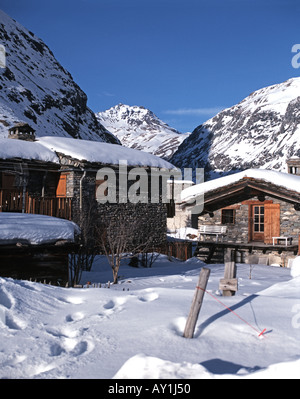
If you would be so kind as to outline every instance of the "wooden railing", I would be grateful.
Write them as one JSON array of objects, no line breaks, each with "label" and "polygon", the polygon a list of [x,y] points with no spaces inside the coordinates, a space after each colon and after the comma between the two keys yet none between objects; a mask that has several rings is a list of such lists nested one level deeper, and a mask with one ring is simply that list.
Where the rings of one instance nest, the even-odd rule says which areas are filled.
[{"label": "wooden railing", "polygon": [[72,213],[71,210],[71,198],[36,198],[31,196],[26,192],[24,196],[22,192],[14,190],[8,190],[2,189],[0,192],[0,212],[20,212],[46,215],[71,220]]}]

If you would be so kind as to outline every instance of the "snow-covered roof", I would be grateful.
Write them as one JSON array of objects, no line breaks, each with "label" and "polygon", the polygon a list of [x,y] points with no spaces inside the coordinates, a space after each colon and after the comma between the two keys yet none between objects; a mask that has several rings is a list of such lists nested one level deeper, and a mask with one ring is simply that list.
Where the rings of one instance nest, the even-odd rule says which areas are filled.
[{"label": "snow-covered roof", "polygon": [[94,163],[99,163],[117,165],[122,161],[126,161],[129,166],[146,166],[170,169],[174,169],[176,167],[168,162],[154,155],[148,153],[114,144],[84,140],[61,137],[46,136],[44,137],[38,138],[38,142],[47,149],[69,156],[78,160],[83,160]]},{"label": "snow-covered roof", "polygon": [[20,158],[28,160],[35,160],[47,162],[59,163],[59,159],[55,152],[54,152],[37,142],[31,142],[22,140],[12,139],[0,139],[0,159],[5,159]]},{"label": "snow-covered roof", "polygon": [[85,140],[62,137],[47,136],[38,139],[34,142],[14,139],[0,139],[0,159],[6,159],[19,158],[29,160],[35,160],[47,162],[59,163],[59,159],[56,153],[61,153],[72,158],[93,163],[97,163],[115,165],[119,165],[122,161],[126,161],[128,166],[153,167],[168,169],[175,169],[175,166],[159,157],[152,154],[114,144]]},{"label": "snow-covered roof", "polygon": [[80,230],[78,226],[74,222],[49,216],[28,214],[10,213],[2,212],[4,213],[0,213],[0,245],[10,244],[20,242],[35,245],[51,243],[61,240],[65,240],[70,242],[74,242],[76,234],[79,234]]},{"label": "snow-covered roof", "polygon": [[244,178],[252,178],[265,181],[298,193],[300,193],[300,176],[290,174],[276,171],[272,170],[260,169],[248,169],[248,170],[209,181],[187,188],[181,192],[181,200],[184,202],[190,201],[200,195],[202,195],[208,192],[237,182]]}]

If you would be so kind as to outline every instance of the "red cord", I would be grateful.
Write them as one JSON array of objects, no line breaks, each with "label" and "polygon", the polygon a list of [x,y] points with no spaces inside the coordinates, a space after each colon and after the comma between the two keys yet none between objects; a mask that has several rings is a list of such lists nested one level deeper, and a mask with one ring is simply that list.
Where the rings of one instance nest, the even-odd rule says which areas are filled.
[{"label": "red cord", "polygon": [[253,326],[248,322],[241,317],[235,312],[227,306],[217,298],[209,292],[198,286],[196,288],[201,290],[207,293],[208,294],[223,306],[228,310],[238,317],[241,320],[257,332],[259,333],[258,337],[263,336],[264,338],[264,334],[266,331],[266,327],[264,330],[260,331],[256,328]]}]

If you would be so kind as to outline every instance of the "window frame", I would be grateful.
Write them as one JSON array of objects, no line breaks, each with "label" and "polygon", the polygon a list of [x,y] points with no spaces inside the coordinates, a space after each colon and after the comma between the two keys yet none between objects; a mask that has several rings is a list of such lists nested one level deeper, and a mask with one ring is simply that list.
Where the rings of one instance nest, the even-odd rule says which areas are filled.
[{"label": "window frame", "polygon": [[[236,223],[236,209],[232,208],[225,208],[221,210],[221,221],[222,225],[235,225]],[[230,211],[231,215],[228,214]],[[227,215],[224,214],[227,213]],[[228,221],[229,220],[231,221]]]}]

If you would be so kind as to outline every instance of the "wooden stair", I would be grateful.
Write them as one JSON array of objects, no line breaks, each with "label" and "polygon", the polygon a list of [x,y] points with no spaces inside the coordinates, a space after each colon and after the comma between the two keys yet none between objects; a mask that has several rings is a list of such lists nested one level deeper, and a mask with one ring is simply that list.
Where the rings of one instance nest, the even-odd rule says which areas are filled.
[{"label": "wooden stair", "polygon": [[212,242],[210,246],[205,245],[201,245],[201,241],[200,243],[199,241],[196,249],[194,253],[194,257],[195,256],[204,262],[209,264],[212,263],[224,263],[224,248],[217,245],[217,243],[213,243]]}]

